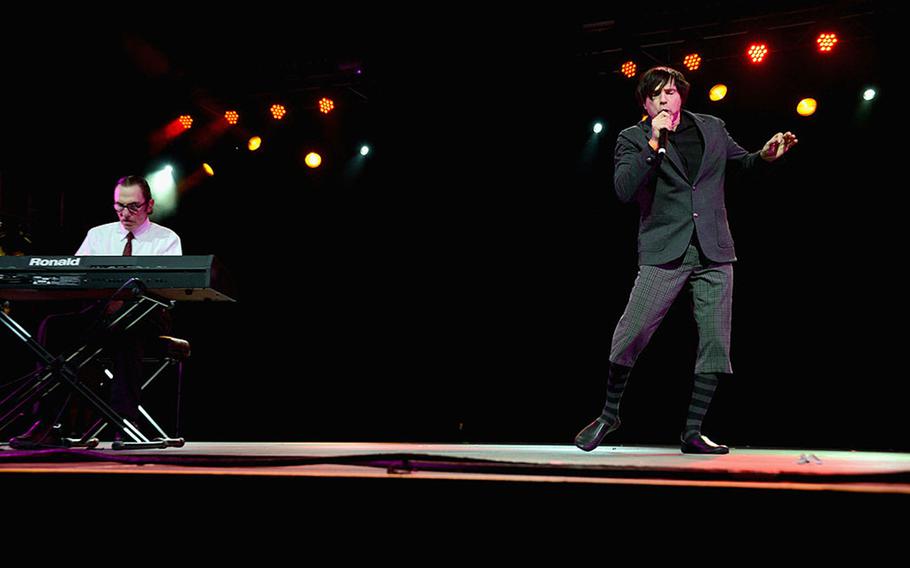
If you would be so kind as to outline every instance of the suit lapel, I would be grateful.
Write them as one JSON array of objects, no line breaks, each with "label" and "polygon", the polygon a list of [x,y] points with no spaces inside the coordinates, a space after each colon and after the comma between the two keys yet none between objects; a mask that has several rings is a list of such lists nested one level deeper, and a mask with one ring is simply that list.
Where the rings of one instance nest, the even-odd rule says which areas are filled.
[{"label": "suit lapel", "polygon": [[688,181],[688,176],[685,168],[683,167],[680,155],[676,149],[675,144],[668,144],[667,151],[667,156],[670,160],[673,165],[682,178]]},{"label": "suit lapel", "polygon": [[707,137],[702,123],[702,119],[687,111],[682,111],[688,113],[693,120],[701,136],[703,148],[703,153],[698,172],[696,172],[695,179],[691,181],[693,185],[697,184],[701,175],[701,172],[704,170],[708,151],[708,137]]}]

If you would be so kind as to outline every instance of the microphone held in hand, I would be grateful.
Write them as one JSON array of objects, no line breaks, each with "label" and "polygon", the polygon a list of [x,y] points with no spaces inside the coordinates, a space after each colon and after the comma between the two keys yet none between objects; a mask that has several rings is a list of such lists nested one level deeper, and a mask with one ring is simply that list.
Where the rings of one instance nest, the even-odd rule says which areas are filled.
[{"label": "microphone held in hand", "polygon": [[660,130],[659,135],[658,144],[658,148],[657,152],[661,155],[666,153],[667,144],[668,140],[668,129],[665,128]]}]

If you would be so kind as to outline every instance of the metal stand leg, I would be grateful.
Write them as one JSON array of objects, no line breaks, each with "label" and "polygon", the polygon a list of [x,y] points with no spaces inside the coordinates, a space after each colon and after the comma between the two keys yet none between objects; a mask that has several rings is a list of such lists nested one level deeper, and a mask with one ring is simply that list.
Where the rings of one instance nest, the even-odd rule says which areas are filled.
[{"label": "metal stand leg", "polygon": [[[167,443],[161,440],[152,441],[136,426],[121,416],[93,391],[79,380],[77,371],[94,358],[101,350],[99,337],[94,337],[74,351],[66,358],[55,357],[8,314],[0,309],[0,322],[27,346],[44,365],[45,369],[31,383],[22,386],[0,403],[0,427],[7,425],[18,417],[20,410],[40,396],[63,384],[94,407],[106,422],[111,423],[133,442],[115,443],[114,449],[155,448],[169,447]],[[120,290],[129,290],[138,300],[120,313],[104,328],[101,337],[130,329],[157,307],[172,308],[174,303],[155,299],[146,294],[142,283],[132,278]],[[91,440],[85,437],[73,443],[73,447],[91,447]],[[3,410],[3,405],[10,406],[9,410]]]}]

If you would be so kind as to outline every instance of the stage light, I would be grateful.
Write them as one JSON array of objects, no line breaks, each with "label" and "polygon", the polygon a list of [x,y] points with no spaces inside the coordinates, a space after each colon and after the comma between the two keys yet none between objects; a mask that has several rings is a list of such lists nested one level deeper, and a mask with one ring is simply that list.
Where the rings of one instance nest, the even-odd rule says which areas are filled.
[{"label": "stage light", "polygon": [[314,152],[309,152],[305,158],[305,162],[307,166],[313,169],[317,168],[322,164],[322,159],[319,154]]},{"label": "stage light", "polygon": [[202,166],[207,175],[212,176],[214,175],[214,171],[212,167],[207,163],[203,163]]},{"label": "stage light", "polygon": [[722,100],[727,95],[728,89],[726,85],[722,84],[718,84],[713,86],[709,92],[709,99],[716,102]]},{"label": "stage light", "polygon": [[369,146],[365,145],[363,145],[360,150],[361,157],[362,156],[366,156],[371,150]]},{"label": "stage light", "polygon": [[183,128],[187,130],[191,128],[193,122],[193,118],[189,115],[181,115],[178,119],[179,123],[183,126]]},{"label": "stage light", "polygon": [[686,67],[691,71],[697,70],[700,66],[702,59],[699,54],[690,54],[685,57],[683,62]]},{"label": "stage light", "polygon": [[254,136],[249,139],[248,144],[248,149],[251,151],[255,151],[259,149],[262,143],[262,138],[258,136]]},{"label": "stage light", "polygon": [[278,120],[282,120],[287,113],[286,108],[282,105],[278,104],[274,104],[270,107],[270,111],[274,119]]},{"label": "stage light", "polygon": [[637,69],[637,65],[632,61],[628,61],[621,66],[621,71],[627,78],[631,78],[635,77]]},{"label": "stage light", "polygon": [[816,112],[817,108],[817,101],[812,98],[805,98],[798,103],[797,110],[798,114],[802,116],[811,116]]},{"label": "stage light", "polygon": [[863,99],[866,101],[870,101],[874,99],[877,95],[877,91],[873,88],[869,88],[864,91],[863,95]]},{"label": "stage light", "polygon": [[333,100],[324,97],[319,100],[319,109],[321,113],[326,114],[330,113],[334,108],[334,104]]},{"label": "stage light", "polygon": [[598,122],[594,124],[593,129],[594,134],[598,134],[602,132],[604,128],[602,122]]},{"label": "stage light", "polygon": [[757,64],[762,63],[767,55],[769,50],[765,44],[752,44],[749,48],[747,53],[752,63]]},{"label": "stage light", "polygon": [[838,41],[837,35],[833,33],[821,33],[816,40],[819,52],[824,53],[830,53],[833,49],[835,45]]},{"label": "stage light", "polygon": [[230,110],[225,112],[225,120],[231,125],[236,125],[239,119],[239,115],[235,110]]},{"label": "stage light", "polygon": [[155,212],[158,217],[166,217],[176,211],[177,205],[177,185],[174,175],[174,168],[170,165],[166,165],[159,170],[147,175],[146,178],[149,184],[153,198],[155,202]]}]

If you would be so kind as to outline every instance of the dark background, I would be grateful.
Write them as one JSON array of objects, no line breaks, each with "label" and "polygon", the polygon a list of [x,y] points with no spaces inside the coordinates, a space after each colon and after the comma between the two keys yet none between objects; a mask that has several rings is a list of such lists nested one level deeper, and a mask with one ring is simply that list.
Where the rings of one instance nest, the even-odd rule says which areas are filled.
[{"label": "dark background", "polygon": [[[635,278],[637,209],[620,204],[612,192],[612,152],[617,133],[640,119],[631,81],[616,72],[624,60],[677,66],[691,46],[703,53],[703,69],[685,73],[693,86],[687,108],[723,117],[734,139],[754,152],[776,131],[795,131],[801,143],[766,175],[728,179],[727,203],[737,248],[732,375],[722,383],[706,422],[706,434],[729,445],[908,449],[903,410],[902,288],[901,185],[897,107],[900,55],[887,48],[893,15],[876,2],[701,3],[655,9],[607,9],[581,14],[512,14],[502,17],[411,12],[309,17],[302,24],[273,16],[199,17],[103,26],[4,20],[0,160],[0,207],[11,223],[25,223],[33,237],[32,254],[66,254],[75,250],[89,227],[114,220],[109,201],[116,178],[170,164],[187,180],[205,160],[217,174],[185,188],[176,215],[154,220],[179,232],[186,254],[215,254],[228,266],[239,288],[237,304],[179,304],[175,334],[193,341],[184,395],[183,434],[191,440],[349,440],[567,443],[602,407],[610,337]],[[681,297],[642,356],[623,404],[624,426],[615,443],[675,443],[686,414],[697,338],[686,298]],[[4,382],[26,373],[33,362],[21,344],[1,336]],[[193,129],[161,149],[150,142],[153,132],[187,111],[197,117]],[[829,23],[842,35],[834,55],[821,58],[812,47],[815,35]],[[760,34],[773,48],[760,68],[744,63],[745,42]],[[56,306],[17,303],[12,314],[30,329]],[[151,407],[168,417],[173,383],[162,380],[149,394]],[[239,127],[213,137],[211,127],[227,107],[241,111]],[[277,100],[290,108],[286,122],[271,124],[262,111]],[[807,119],[795,114],[796,103],[806,95],[819,99],[819,112]],[[319,146],[326,162],[317,172],[301,166],[303,154]],[[721,80],[731,88],[724,102],[709,103],[706,91]],[[365,140],[374,150],[353,175],[349,163]],[[314,108],[321,95],[336,99],[335,113],[323,118]],[[251,132],[264,136],[263,149],[253,155],[243,148]],[[864,106],[859,96],[868,84],[879,88],[878,100]],[[608,126],[598,138],[590,133],[595,118]]]}]

